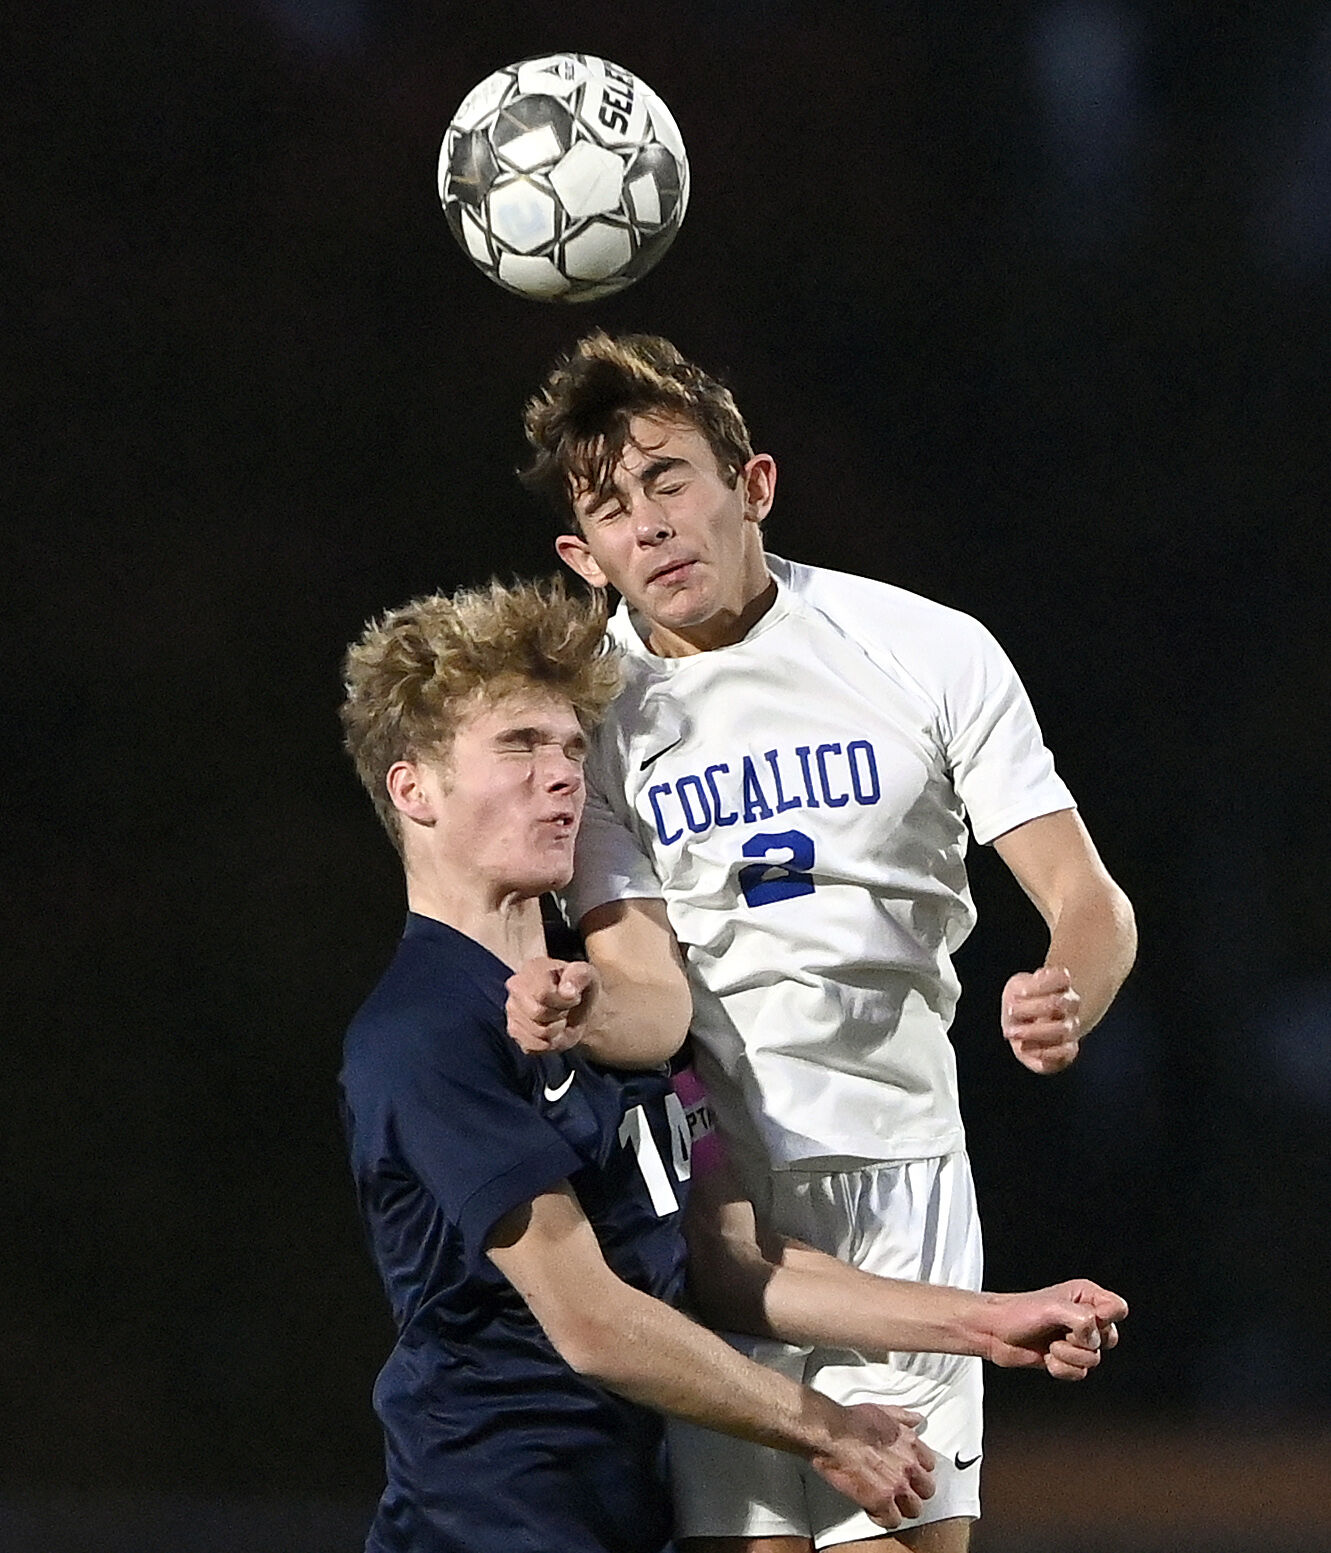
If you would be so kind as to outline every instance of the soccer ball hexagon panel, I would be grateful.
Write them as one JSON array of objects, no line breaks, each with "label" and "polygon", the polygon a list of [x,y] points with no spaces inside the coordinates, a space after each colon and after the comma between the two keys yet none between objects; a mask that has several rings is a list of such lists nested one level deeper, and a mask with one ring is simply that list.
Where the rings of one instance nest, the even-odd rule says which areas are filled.
[{"label": "soccer ball hexagon panel", "polygon": [[467,256],[497,284],[518,295],[541,301],[583,302],[615,293],[641,278],[663,255],[681,226],[689,197],[689,170],[682,137],[666,104],[630,71],[598,57],[581,54],[555,54],[521,61],[493,73],[467,94],[444,135],[438,167],[439,194],[450,227]]}]

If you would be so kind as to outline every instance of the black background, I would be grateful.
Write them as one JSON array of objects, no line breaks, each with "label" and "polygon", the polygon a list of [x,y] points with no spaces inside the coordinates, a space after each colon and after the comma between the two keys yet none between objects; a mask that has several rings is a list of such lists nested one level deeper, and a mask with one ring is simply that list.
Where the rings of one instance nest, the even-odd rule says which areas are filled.
[{"label": "black background", "polygon": [[[1134,1310],[1113,1365],[1078,1391],[994,1376],[995,1419],[1327,1422],[1331,1398],[1325,1331],[1331,982],[1327,961],[1327,333],[1331,235],[1331,10],[1077,0],[964,7],[697,0],[666,7],[356,0],[280,5],[147,0],[119,8],[52,3],[12,23],[6,95],[5,561],[10,757],[2,1305],[6,1490],[373,1496],[380,1452],[368,1395],[390,1328],[356,1225],[334,1107],[341,1029],[383,964],[401,922],[396,864],[338,746],[339,656],[368,615],[424,590],[553,569],[545,518],[517,486],[522,402],[556,354],[592,325],[657,330],[728,379],[781,480],[768,540],[780,553],[885,578],[981,616],[1013,655],[1094,837],[1140,913],[1141,962],[1114,1012],[1067,1076],[1039,1081],[1010,1060],[997,1034],[997,989],[1043,953],[1038,920],[988,852],[973,859],[981,925],[960,959],[966,992],[955,1034],[994,1287],[1020,1287],[1083,1271],[1125,1292]],[[690,152],[694,197],[680,239],[656,271],[621,297],[582,309],[525,304],[486,282],[452,245],[433,191],[438,140],[464,91],[501,63],[556,47],[598,52],[636,71],[671,104]]]}]

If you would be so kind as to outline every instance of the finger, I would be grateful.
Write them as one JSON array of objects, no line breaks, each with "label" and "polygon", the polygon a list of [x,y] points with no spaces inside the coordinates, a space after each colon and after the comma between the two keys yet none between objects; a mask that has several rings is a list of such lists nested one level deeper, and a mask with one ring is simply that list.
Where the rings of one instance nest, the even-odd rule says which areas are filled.
[{"label": "finger", "polygon": [[557,978],[542,984],[538,990],[533,991],[521,986],[510,988],[505,1007],[511,1016],[515,1012],[522,1018],[535,1021],[547,1019],[552,1015],[561,1017],[580,1000],[580,993],[570,997],[562,995]]},{"label": "finger", "polygon": [[1091,1352],[1081,1347],[1058,1340],[1051,1343],[1046,1360],[1046,1368],[1052,1377],[1058,1379],[1082,1379],[1098,1367],[1101,1361],[1101,1355],[1099,1351]]},{"label": "finger", "polygon": [[1120,1295],[1092,1284],[1089,1295],[1085,1300],[1102,1326],[1125,1319],[1128,1314],[1128,1304]]},{"label": "finger", "polygon": [[895,1505],[902,1519],[911,1520],[918,1518],[923,1510],[923,1499],[912,1487],[908,1486],[899,1490],[895,1497]]},{"label": "finger", "polygon": [[539,998],[525,1001],[518,1005],[527,1018],[538,1024],[561,1023],[580,1001],[580,996],[566,996],[558,987],[552,986],[543,991]]},{"label": "finger", "polygon": [[1061,1295],[1092,1312],[1102,1333],[1115,1322],[1126,1318],[1128,1311],[1127,1301],[1121,1296],[1087,1279],[1075,1279],[1039,1292],[1054,1295]]},{"label": "finger", "polygon": [[541,1005],[546,1009],[558,1011],[562,1015],[577,1006],[583,995],[583,989],[568,986],[566,978],[562,978],[542,993]]},{"label": "finger", "polygon": [[1073,984],[1070,972],[1064,967],[1044,966],[1032,972],[1018,973],[1009,979],[1005,986],[1005,998],[1014,1000],[1021,997],[1062,992],[1070,990]]},{"label": "finger", "polygon": [[1033,1050],[1043,1047],[1061,1046],[1073,1043],[1078,1039],[1079,1023],[1074,1020],[1050,1020],[1037,1023],[1005,1024],[1004,1035],[1009,1041],[1019,1042]]},{"label": "finger", "polygon": [[562,1016],[552,1023],[533,1021],[516,1023],[510,1019],[509,1030],[511,1038],[524,1050],[544,1053],[556,1048],[554,1043],[565,1036],[566,1027]]},{"label": "finger", "polygon": [[926,1468],[921,1465],[911,1467],[911,1484],[923,1500],[933,1497],[936,1488],[932,1467]]},{"label": "finger", "polygon": [[1093,1348],[1079,1342],[1065,1338],[1056,1338],[1049,1345],[1049,1354],[1057,1358],[1060,1362],[1076,1368],[1091,1369],[1100,1363],[1100,1353],[1098,1345]]},{"label": "finger", "polygon": [[889,1414],[895,1422],[906,1428],[909,1428],[921,1433],[926,1423],[925,1416],[912,1410],[893,1405],[881,1405],[881,1410]]},{"label": "finger", "polygon": [[1018,1060],[1034,1072],[1041,1074],[1060,1072],[1071,1064],[1079,1054],[1080,1046],[1079,1042],[1070,1042],[1061,1046],[1030,1049],[1025,1046],[1023,1042],[1014,1040],[1010,1043]]},{"label": "finger", "polygon": [[1005,1014],[1009,1022],[1014,1024],[1069,1021],[1077,1018],[1081,1001],[1079,995],[1071,991],[1055,994],[1010,999]]},{"label": "finger", "polygon": [[1119,1341],[1119,1333],[1115,1324],[1111,1322],[1101,1327],[1102,1348],[1109,1349],[1116,1347]]},{"label": "finger", "polygon": [[[932,1475],[937,1465],[937,1458],[932,1449],[917,1438],[915,1445],[915,1459],[919,1466],[926,1474]],[[928,1493],[933,1494],[932,1482],[930,1482]]]},{"label": "finger", "polygon": [[542,1030],[549,1025],[562,1025],[570,1013],[570,1009],[548,1003],[524,1002],[518,999],[508,999],[508,1023],[509,1033],[513,1033],[514,1028],[521,1027]]},{"label": "finger", "polygon": [[1060,1381],[1080,1381],[1087,1378],[1088,1372],[1086,1368],[1066,1363],[1051,1352],[1046,1361],[1046,1371],[1051,1378]]}]

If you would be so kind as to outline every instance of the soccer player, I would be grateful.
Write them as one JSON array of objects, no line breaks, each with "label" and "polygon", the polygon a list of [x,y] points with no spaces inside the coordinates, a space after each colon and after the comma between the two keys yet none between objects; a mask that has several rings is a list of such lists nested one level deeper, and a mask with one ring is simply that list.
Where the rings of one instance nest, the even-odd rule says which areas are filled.
[{"label": "soccer player", "polygon": [[[764,1231],[793,1236],[872,1271],[979,1289],[982,1251],[947,1033],[960,990],[950,958],[975,921],[963,862],[968,830],[994,846],[1046,920],[1051,940],[1043,966],[1011,977],[1002,994],[1001,1028],[1018,1059],[1040,1074],[1066,1068],[1115,995],[1136,954],[1132,908],[1106,871],[1043,742],[1018,675],[989,633],[973,619],[896,588],[766,556],[760,527],[774,500],[776,463],[754,449],[731,393],[662,338],[596,334],[582,340],[529,403],[525,425],[536,456],[525,478],[563,514],[557,553],[585,581],[623,596],[610,633],[626,657],[626,683],[598,734],[588,767],[591,792],[568,901],[598,975],[545,959],[524,967],[510,988],[511,1030],[527,1049],[560,1049],[576,1038],[617,1063],[658,1061],[681,1040],[671,930],[686,959],[698,1068]],[[827,1548],[847,1543],[961,1553],[978,1510],[982,1380],[976,1360],[899,1355],[877,1364],[819,1347],[768,1357],[832,1397],[878,1397],[922,1412],[938,1459],[936,1496],[893,1538],[778,1454],[682,1428],[672,1432],[679,1534],[698,1550]]]},{"label": "soccer player", "polygon": [[[367,1544],[372,1553],[660,1553],[670,1534],[660,1448],[660,1409],[793,1453],[887,1526],[918,1513],[931,1488],[932,1453],[914,1435],[917,1414],[871,1404],[845,1407],[751,1361],[673,1308],[684,1277],[680,1225],[695,1126],[665,1069],[618,1073],[592,1067],[578,1052],[525,1059],[504,1033],[504,978],[545,948],[539,895],[568,881],[584,798],[583,765],[589,730],[614,692],[618,669],[602,649],[604,614],[556,588],[527,585],[422,599],[373,623],[348,653],[343,721],[348,749],[404,864],[409,916],[395,959],[349,1028],[340,1084],[356,1190],[399,1335],[374,1391],[385,1433],[388,1481]],[[1081,1282],[1021,1297],[891,1285],[792,1246],[759,1251],[746,1205],[724,1192],[712,1236],[718,1309],[762,1332],[852,1341],[872,1349],[924,1342],[1076,1379],[1093,1367],[1125,1307],[1113,1294]]]}]

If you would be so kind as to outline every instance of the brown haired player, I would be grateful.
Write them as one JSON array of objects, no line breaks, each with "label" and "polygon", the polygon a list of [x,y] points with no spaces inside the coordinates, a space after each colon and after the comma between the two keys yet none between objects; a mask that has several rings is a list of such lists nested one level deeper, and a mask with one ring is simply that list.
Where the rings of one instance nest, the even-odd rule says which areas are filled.
[{"label": "brown haired player", "polygon": [[[969,833],[994,846],[1045,919],[1051,938],[1043,966],[1011,977],[1002,994],[1001,1027],[1018,1059],[1038,1073],[1066,1068],[1118,989],[1136,952],[1132,909],[1105,869],[1048,754],[1018,675],[991,635],[969,617],[888,585],[767,556],[760,529],[775,496],[775,460],[752,449],[731,393],[662,338],[595,334],[583,339],[528,405],[527,430],[536,455],[527,479],[553,498],[567,525],[555,548],[579,577],[623,595],[610,632],[624,655],[626,680],[588,760],[590,795],[569,901],[600,977],[570,977],[549,961],[526,967],[511,989],[513,1033],[534,1050],[584,1034],[592,1050],[621,1062],[657,1060],[682,1038],[670,930],[686,958],[697,1062],[764,1231],[794,1236],[871,1271],[979,1288],[982,1254],[948,1032],[959,991],[951,957],[975,921],[963,859]],[[681,1428],[672,1435],[680,1535],[707,1549],[801,1550],[864,1542],[958,1553],[979,1510],[981,1376],[971,1359],[902,1355],[871,1363],[832,1348],[773,1349],[772,1362],[837,1398],[874,1396],[922,1411],[939,1461],[937,1495],[894,1539],[783,1456]],[[633,1006],[633,986],[654,988]]]}]

